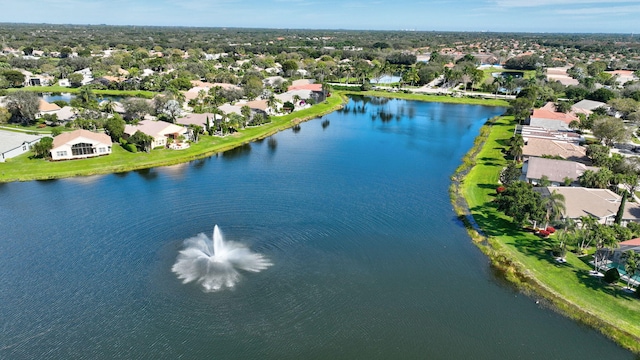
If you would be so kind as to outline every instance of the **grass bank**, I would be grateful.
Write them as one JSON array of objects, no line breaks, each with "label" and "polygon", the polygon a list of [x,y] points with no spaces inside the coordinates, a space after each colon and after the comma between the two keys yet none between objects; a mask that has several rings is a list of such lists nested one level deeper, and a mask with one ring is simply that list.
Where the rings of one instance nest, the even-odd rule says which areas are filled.
[{"label": "grass bank", "polygon": [[167,149],[152,150],[151,153],[131,153],[114,144],[111,155],[80,160],[52,162],[41,159],[29,159],[29,153],[12,159],[0,164],[0,182],[39,180],[122,172],[160,166],[174,165],[210,156],[217,153],[234,148],[252,141],[270,136],[280,131],[291,127],[301,122],[327,114],[343,106],[346,99],[342,96],[337,95],[328,98],[327,101],[288,115],[273,117],[271,123],[256,127],[247,128],[226,137],[202,136],[199,142],[192,144],[189,149],[179,151]]},{"label": "grass bank", "polygon": [[[139,90],[96,90],[92,89],[93,93],[97,95],[119,96],[124,97],[137,97],[150,99],[154,97],[157,93],[151,91]],[[42,93],[77,93],[81,90],[78,88],[72,88],[59,86],[32,86],[21,88],[16,88],[8,89],[8,92],[22,91],[26,91]]]},{"label": "grass bank", "polygon": [[353,95],[372,96],[392,98],[420,101],[460,104],[480,105],[491,106],[497,106],[506,107],[510,105],[508,101],[500,99],[487,99],[467,97],[456,97],[444,95],[421,94],[415,93],[392,92],[378,91],[357,91],[341,90],[340,92],[347,95]]},{"label": "grass bank", "polygon": [[[619,287],[606,285],[598,279],[589,275],[590,266],[582,259],[568,252],[565,264],[557,263],[549,252],[551,245],[547,239],[542,239],[513,225],[510,219],[496,209],[492,202],[501,169],[506,165],[503,152],[512,134],[515,125],[512,117],[500,117],[491,125],[486,125],[472,150],[452,179],[451,194],[455,209],[467,227],[474,241],[489,257],[493,265],[503,273],[505,277],[527,293],[540,295],[555,309],[570,317],[599,330],[622,346],[640,354],[640,300],[622,291]],[[467,217],[466,210],[472,215],[472,220]],[[466,200],[467,208],[460,204]],[[477,223],[476,229],[473,222]]]}]

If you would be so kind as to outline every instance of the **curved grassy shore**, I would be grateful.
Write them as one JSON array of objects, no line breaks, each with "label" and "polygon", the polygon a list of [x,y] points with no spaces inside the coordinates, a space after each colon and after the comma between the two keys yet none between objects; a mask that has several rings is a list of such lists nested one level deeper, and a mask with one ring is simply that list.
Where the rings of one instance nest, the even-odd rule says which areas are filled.
[{"label": "curved grassy shore", "polygon": [[41,159],[29,159],[30,153],[24,154],[0,164],[0,182],[39,180],[122,172],[160,166],[174,165],[210,156],[258,139],[265,138],[301,122],[322,116],[341,108],[346,101],[345,97],[338,94],[329,98],[324,102],[307,109],[283,116],[273,117],[271,123],[256,127],[247,128],[226,137],[206,136],[201,136],[200,142],[191,144],[190,148],[181,151],[165,149],[154,150],[150,153],[139,152],[131,153],[124,150],[119,146],[113,145],[112,155],[80,160],[52,162]]},{"label": "curved grassy shore", "polygon": [[549,253],[550,243],[513,225],[508,217],[498,211],[492,202],[498,182],[500,170],[507,164],[502,152],[507,146],[507,141],[511,138],[515,124],[512,117],[501,117],[484,126],[473,148],[465,158],[461,166],[452,177],[451,195],[455,210],[467,228],[473,240],[490,259],[493,265],[503,273],[505,277],[527,293],[541,295],[553,308],[570,317],[595,328],[627,349],[640,354],[640,300],[614,286],[608,286],[596,278],[589,276],[590,266],[585,259],[568,252],[566,265],[557,263]]}]

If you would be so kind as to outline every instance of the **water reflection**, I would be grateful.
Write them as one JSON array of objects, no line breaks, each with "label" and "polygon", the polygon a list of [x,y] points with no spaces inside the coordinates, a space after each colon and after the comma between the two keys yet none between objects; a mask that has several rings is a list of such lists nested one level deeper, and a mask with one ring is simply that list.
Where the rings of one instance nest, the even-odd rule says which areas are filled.
[{"label": "water reflection", "polygon": [[146,180],[153,180],[157,179],[158,175],[157,171],[155,169],[151,168],[145,168],[147,169],[143,169],[135,170],[136,173]]},{"label": "water reflection", "polygon": [[225,159],[231,160],[232,159],[237,158],[248,155],[251,151],[251,145],[250,143],[246,143],[242,145],[226,151],[222,153],[222,158]]},{"label": "water reflection", "polygon": [[211,158],[212,157],[206,157],[206,158],[195,160],[191,163],[191,164],[193,168],[198,170],[202,169]]},{"label": "water reflection", "polygon": [[128,176],[129,172],[130,171],[126,171],[124,172],[118,172],[114,173],[115,176],[120,178],[124,178]]},{"label": "water reflection", "polygon": [[301,129],[301,126],[298,124],[297,124],[292,127],[292,131],[295,133],[299,133]]},{"label": "water reflection", "polygon": [[273,137],[269,137],[268,142],[268,148],[271,153],[274,153],[277,148],[278,144],[276,139]]},{"label": "water reflection", "polygon": [[327,128],[330,124],[330,121],[328,119],[324,119],[321,124],[323,129],[323,130]]}]

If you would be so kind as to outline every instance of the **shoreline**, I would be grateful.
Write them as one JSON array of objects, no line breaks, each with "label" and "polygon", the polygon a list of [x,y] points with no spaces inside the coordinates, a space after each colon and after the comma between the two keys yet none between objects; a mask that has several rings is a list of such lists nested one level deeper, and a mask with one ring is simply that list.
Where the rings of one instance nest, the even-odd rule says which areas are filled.
[{"label": "shoreline", "polygon": [[[112,155],[77,160],[54,162],[40,159],[36,160],[24,160],[30,153],[24,154],[0,164],[0,183],[19,181],[49,180],[81,176],[87,176],[111,174],[179,164],[205,158],[269,136],[292,127],[302,122],[317,118],[342,108],[346,102],[346,97],[341,94],[336,94],[326,103],[317,104],[313,107],[282,116],[275,117],[271,123],[244,129],[239,132],[222,138],[211,136],[203,136],[199,142],[193,144],[189,149],[177,151],[164,149],[149,153],[140,152],[130,153],[114,145]],[[109,163],[113,153],[125,154],[126,160],[139,160],[133,163]],[[46,167],[44,172],[40,173],[28,172]],[[212,140],[216,143],[204,144],[207,140]]]},{"label": "shoreline", "polygon": [[[129,153],[117,146],[113,146],[113,153],[108,156],[85,159],[56,162],[41,160],[24,160],[31,153],[24,154],[0,164],[0,183],[19,181],[50,180],[80,176],[89,176],[132,171],[156,167],[174,165],[204,158],[229,150],[247,143],[266,138],[276,133],[292,127],[302,122],[321,117],[342,108],[348,100],[346,95],[378,96],[392,98],[422,101],[493,106],[508,106],[507,102],[503,100],[464,98],[418,94],[392,93],[381,91],[369,91],[365,92],[336,90],[325,102],[317,104],[310,108],[282,116],[275,117],[271,123],[246,129],[223,138],[203,136],[199,142],[192,145],[190,149],[177,151],[173,150],[156,150],[150,154],[142,153]],[[113,158],[114,153],[119,153],[120,159]],[[215,143],[205,144],[208,140]]]},{"label": "shoreline", "polygon": [[[452,182],[449,191],[454,211],[467,230],[473,242],[489,259],[492,267],[498,270],[504,278],[528,296],[540,296],[550,308],[571,319],[595,329],[621,346],[640,355],[640,335],[629,331],[627,326],[616,312],[612,314],[594,307],[591,302],[585,301],[581,304],[570,296],[573,295],[595,297],[595,290],[577,290],[572,294],[566,289],[574,284],[564,284],[565,288],[554,288],[553,283],[543,271],[553,269],[551,265],[535,267],[525,265],[522,259],[534,261],[535,254],[525,254],[517,248],[512,246],[502,237],[510,235],[498,236],[494,228],[492,235],[490,228],[486,226],[490,223],[504,225],[502,219],[488,216],[491,212],[488,199],[480,196],[472,191],[473,187],[477,188],[479,183],[464,183],[468,178],[477,176],[481,172],[485,180],[498,180],[500,165],[492,168],[484,163],[497,160],[490,157],[482,164],[478,164],[479,155],[486,157],[485,148],[493,144],[490,142],[498,140],[494,126],[497,122],[505,120],[505,116],[492,119],[483,126],[472,147],[463,159],[461,164],[451,177]],[[568,268],[562,268],[563,275],[574,275]],[[639,299],[631,299],[638,308]],[[537,241],[522,235],[523,240]],[[585,299],[596,303],[601,299]],[[578,267],[576,275],[585,270]],[[582,264],[575,259],[570,259],[573,263]],[[522,233],[520,229],[511,230]],[[484,232],[483,225],[489,230]],[[475,219],[474,214],[481,218]],[[476,220],[483,222],[478,224]]]}]

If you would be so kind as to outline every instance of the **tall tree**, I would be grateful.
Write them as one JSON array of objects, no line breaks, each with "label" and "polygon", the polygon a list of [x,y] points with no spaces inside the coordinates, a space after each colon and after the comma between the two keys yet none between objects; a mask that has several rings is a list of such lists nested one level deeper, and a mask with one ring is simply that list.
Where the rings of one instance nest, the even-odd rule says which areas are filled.
[{"label": "tall tree", "polygon": [[560,218],[562,214],[566,209],[565,202],[565,196],[559,193],[554,190],[547,196],[542,198],[542,203],[545,210],[545,229],[551,220],[556,220]]},{"label": "tall tree", "polygon": [[139,149],[143,151],[148,152],[151,150],[151,146],[153,141],[153,137],[142,132],[138,130],[133,135],[128,138],[128,142],[131,143],[135,144]]},{"label": "tall tree", "polygon": [[279,99],[275,97],[276,96],[272,94],[268,97],[267,101],[267,105],[270,110],[271,108],[272,113],[277,113],[277,105],[282,103],[283,102]]},{"label": "tall tree", "polygon": [[627,288],[631,290],[631,281],[636,272],[640,270],[640,253],[635,253],[634,250],[630,250],[623,253],[621,257],[624,262],[624,268],[627,275]]},{"label": "tall tree", "polygon": [[17,91],[6,95],[5,102],[6,107],[12,115],[13,121],[20,122],[24,125],[27,125],[35,120],[36,115],[39,111],[39,98],[35,92]]},{"label": "tall tree", "polygon": [[241,114],[244,118],[245,124],[247,124],[250,122],[251,118],[251,108],[247,105],[243,105],[241,108]]},{"label": "tall tree", "polygon": [[500,181],[503,185],[507,186],[514,182],[518,180],[522,174],[522,172],[520,168],[516,162],[509,162],[506,168],[504,168],[500,175]]},{"label": "tall tree", "polygon": [[544,208],[542,204],[542,200],[540,194],[534,191],[531,185],[522,181],[516,181],[506,188],[506,190],[498,195],[495,200],[498,206],[498,210],[502,211],[513,219],[516,224],[523,224],[527,221],[541,221],[544,217]]},{"label": "tall tree", "polygon": [[50,156],[50,152],[53,147],[53,139],[50,137],[45,137],[40,140],[40,141],[33,145],[31,149],[34,153],[35,157],[42,158],[49,158]]},{"label": "tall tree", "polygon": [[515,162],[516,161],[520,161],[521,158],[523,154],[524,140],[524,139],[521,134],[516,134],[511,138],[509,143],[510,147],[509,150],[509,154],[513,156]]},{"label": "tall tree", "polygon": [[622,197],[618,210],[616,214],[614,223],[620,225],[624,215],[625,206],[626,206],[627,195],[627,191],[624,191]]},{"label": "tall tree", "polygon": [[613,146],[615,142],[623,142],[627,140],[629,136],[629,134],[622,120],[614,117],[605,117],[594,122],[592,129],[594,136],[604,143],[609,147]]},{"label": "tall tree", "polygon": [[113,142],[118,142],[124,134],[125,122],[119,114],[115,114],[110,118],[105,121],[104,129],[105,127],[105,133],[110,136]]}]

